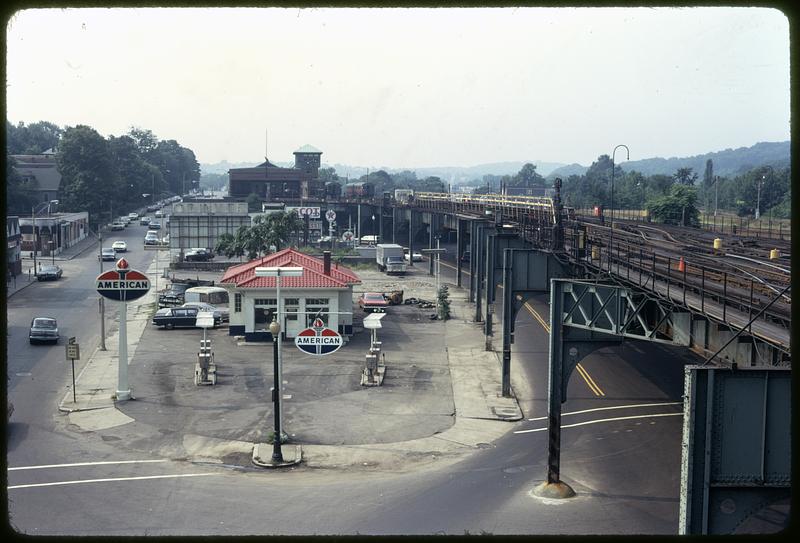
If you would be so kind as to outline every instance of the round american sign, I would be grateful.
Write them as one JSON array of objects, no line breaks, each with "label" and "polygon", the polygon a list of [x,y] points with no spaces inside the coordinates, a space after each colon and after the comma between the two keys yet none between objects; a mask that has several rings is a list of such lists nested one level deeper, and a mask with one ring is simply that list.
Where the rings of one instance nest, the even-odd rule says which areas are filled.
[{"label": "round american sign", "polygon": [[341,347],[343,343],[342,336],[332,329],[326,327],[321,319],[316,318],[311,327],[300,332],[295,338],[295,343],[298,348],[306,354],[317,355],[325,355],[333,353]]},{"label": "round american sign", "polygon": [[150,282],[146,275],[136,270],[131,269],[125,259],[121,257],[116,264],[116,269],[105,272],[99,275],[96,280],[96,286],[98,293],[107,298],[117,301],[131,301],[139,298],[145,295],[150,289]]}]

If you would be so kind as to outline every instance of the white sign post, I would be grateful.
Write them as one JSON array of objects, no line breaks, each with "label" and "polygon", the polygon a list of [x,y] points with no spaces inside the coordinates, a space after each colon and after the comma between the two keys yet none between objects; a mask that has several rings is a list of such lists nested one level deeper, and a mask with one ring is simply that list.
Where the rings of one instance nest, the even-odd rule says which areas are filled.
[{"label": "white sign post", "polygon": [[96,288],[101,295],[112,300],[121,302],[119,309],[119,345],[118,368],[118,384],[116,394],[116,401],[128,400],[132,397],[128,381],[127,330],[127,301],[134,300],[146,294],[150,288],[149,279],[139,271],[131,269],[124,258],[120,258],[116,264],[116,269],[101,273],[96,280]]}]

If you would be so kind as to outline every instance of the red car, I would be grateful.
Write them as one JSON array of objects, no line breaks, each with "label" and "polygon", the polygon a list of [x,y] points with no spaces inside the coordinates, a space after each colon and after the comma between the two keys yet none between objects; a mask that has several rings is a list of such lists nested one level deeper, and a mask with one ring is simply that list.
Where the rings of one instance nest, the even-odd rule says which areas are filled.
[{"label": "red car", "polygon": [[368,313],[371,312],[385,312],[386,308],[389,304],[382,293],[368,292],[362,294],[358,299],[358,304],[361,309]]}]

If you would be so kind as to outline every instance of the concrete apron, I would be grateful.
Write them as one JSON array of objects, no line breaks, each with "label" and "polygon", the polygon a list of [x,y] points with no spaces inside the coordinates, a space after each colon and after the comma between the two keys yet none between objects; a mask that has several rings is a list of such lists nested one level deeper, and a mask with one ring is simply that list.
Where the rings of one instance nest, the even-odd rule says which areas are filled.
[{"label": "concrete apron", "polygon": [[[338,468],[384,470],[400,473],[427,468],[437,468],[456,462],[475,450],[491,447],[491,442],[501,438],[510,428],[508,421],[522,420],[522,413],[515,397],[505,398],[501,395],[501,365],[497,353],[484,351],[482,326],[470,321],[471,310],[464,290],[453,288],[450,293],[452,318],[444,323],[448,362],[451,378],[455,411],[455,424],[443,432],[423,438],[393,443],[330,446],[306,444],[301,448],[291,445],[283,447],[285,465],[295,465],[302,459],[303,465],[315,468]],[[59,406],[60,410],[68,413],[69,422],[85,430],[101,430],[126,424],[135,421],[116,409],[113,397],[116,391],[117,379],[118,332],[106,339],[107,351],[96,350],[77,380],[77,402],[73,403],[70,389]],[[271,444],[221,439],[192,434],[184,434],[179,452],[172,446],[153,453],[196,461],[221,463],[225,456],[240,454],[253,455],[256,465],[268,466],[272,450]],[[152,289],[147,295],[128,305],[129,364],[133,359],[142,334],[149,323],[152,304],[157,303],[157,293]],[[146,272],[150,278],[155,272],[155,265],[151,265]]]}]

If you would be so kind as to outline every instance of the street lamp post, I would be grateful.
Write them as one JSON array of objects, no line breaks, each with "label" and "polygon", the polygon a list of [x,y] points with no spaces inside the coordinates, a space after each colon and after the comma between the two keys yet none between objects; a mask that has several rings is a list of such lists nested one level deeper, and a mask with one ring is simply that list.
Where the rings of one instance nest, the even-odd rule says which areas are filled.
[{"label": "street lamp post", "polygon": [[612,164],[611,181],[610,204],[610,225],[611,229],[610,233],[608,261],[609,261],[609,273],[611,270],[611,265],[613,250],[613,228],[614,206],[613,202],[614,190],[615,160],[615,153],[618,148],[623,147],[626,149],[626,160],[629,160],[629,150],[627,146],[623,144],[620,144],[615,147],[612,152]]},{"label": "street lamp post", "polygon": [[281,448],[281,426],[280,399],[281,393],[279,369],[279,336],[281,328],[277,320],[274,319],[269,328],[273,338],[273,362],[274,384],[272,391],[274,407],[274,432],[272,461],[276,463],[283,463],[283,458]]},{"label": "street lamp post", "polygon": [[764,183],[766,176],[762,174],[761,180],[757,184],[757,204],[755,212],[755,219],[758,220],[760,219],[760,197],[761,189]]},{"label": "street lamp post", "polygon": [[[375,221],[376,217],[375,214],[372,214],[371,219],[372,217],[373,231],[373,236],[376,240],[377,233],[375,227]],[[382,244],[382,241],[381,242]]]},{"label": "street lamp post", "polygon": [[[281,277],[299,277],[303,275],[303,267],[255,267],[255,277],[276,277],[276,318],[279,329],[282,323],[281,298]],[[282,382],[282,355],[281,342],[278,338],[276,352],[277,364],[276,383],[275,381],[276,409],[280,418],[280,403],[281,399],[280,386]],[[282,435],[278,435],[275,439],[280,439]]]}]

